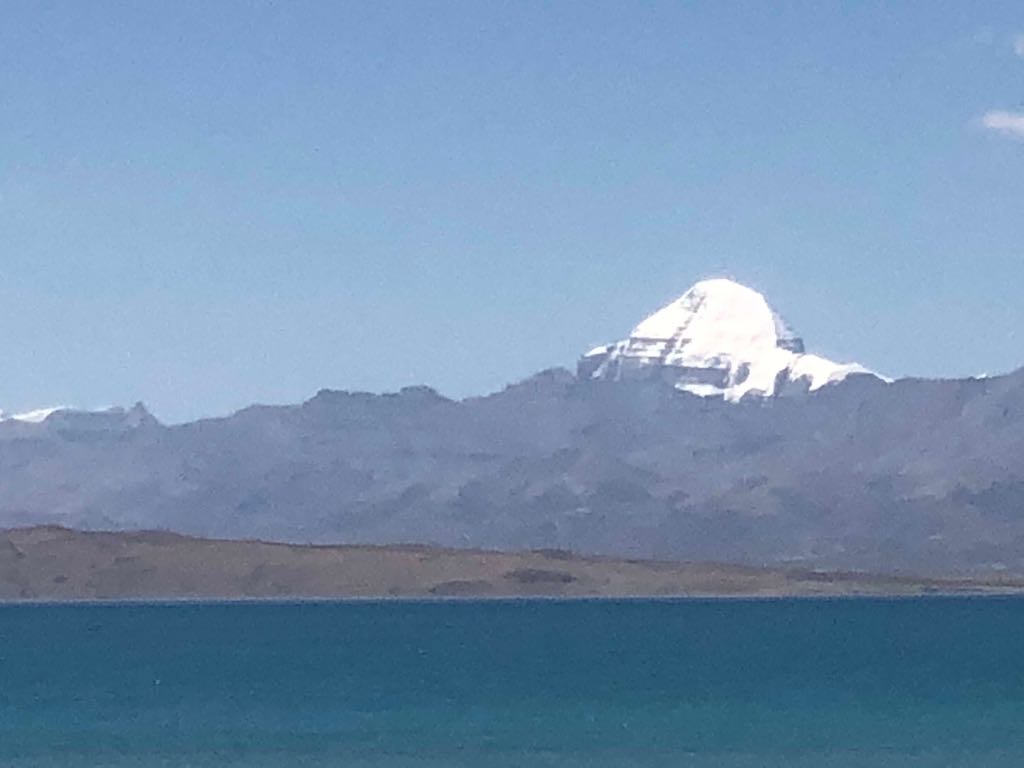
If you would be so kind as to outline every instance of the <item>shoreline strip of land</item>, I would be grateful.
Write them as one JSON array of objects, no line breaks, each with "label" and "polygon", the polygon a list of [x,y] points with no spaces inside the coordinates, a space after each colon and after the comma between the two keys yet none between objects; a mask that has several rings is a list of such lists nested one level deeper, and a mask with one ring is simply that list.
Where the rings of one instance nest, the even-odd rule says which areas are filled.
[{"label": "shoreline strip of land", "polygon": [[53,526],[0,530],[0,602],[193,601],[378,599],[383,598],[429,599],[480,598],[863,597],[946,595],[1024,595],[1024,577],[1010,575],[923,577],[704,563],[683,563],[588,556],[559,551],[502,552],[437,548],[418,545],[312,545],[198,538],[160,531],[119,532],[79,531]]}]

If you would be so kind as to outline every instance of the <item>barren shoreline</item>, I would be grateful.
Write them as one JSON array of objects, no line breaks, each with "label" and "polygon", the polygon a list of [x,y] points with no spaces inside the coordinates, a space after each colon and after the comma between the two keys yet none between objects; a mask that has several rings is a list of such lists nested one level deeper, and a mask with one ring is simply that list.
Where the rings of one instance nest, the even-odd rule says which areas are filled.
[{"label": "barren shoreline", "polygon": [[195,538],[164,532],[80,532],[52,526],[0,531],[0,602],[156,601],[203,600],[227,601],[268,599],[489,598],[544,597],[554,598],[647,597],[812,597],[1024,594],[1024,577],[959,578],[928,578],[700,563],[680,563],[581,556],[559,551],[503,552],[445,549],[414,545],[379,546],[307,545]]}]

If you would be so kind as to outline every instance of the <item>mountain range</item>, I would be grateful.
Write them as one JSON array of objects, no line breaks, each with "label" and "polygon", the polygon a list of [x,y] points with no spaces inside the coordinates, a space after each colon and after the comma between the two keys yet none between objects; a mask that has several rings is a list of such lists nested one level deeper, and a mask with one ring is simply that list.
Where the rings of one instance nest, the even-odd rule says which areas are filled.
[{"label": "mountain range", "polygon": [[705,280],[636,326],[625,340],[594,349],[581,358],[575,371],[550,369],[488,396],[453,401],[424,386],[385,395],[325,390],[300,405],[252,406],[226,417],[170,426],[161,424],[142,406],[98,412],[59,409],[0,421],[0,527],[58,525],[87,530],[161,529],[199,536],[342,544],[422,544],[507,550],[552,549],[622,557],[933,574],[1024,572],[1024,370],[998,377],[956,380],[888,379],[858,364],[836,363],[805,351],[804,342],[755,291],[728,280]]}]

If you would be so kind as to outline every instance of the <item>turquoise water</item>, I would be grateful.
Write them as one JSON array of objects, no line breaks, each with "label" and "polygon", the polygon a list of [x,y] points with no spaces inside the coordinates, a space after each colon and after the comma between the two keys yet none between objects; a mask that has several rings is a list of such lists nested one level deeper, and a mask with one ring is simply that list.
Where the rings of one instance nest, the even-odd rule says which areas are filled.
[{"label": "turquoise water", "polygon": [[912,600],[376,602],[352,603],[0,606],[0,766],[30,766],[509,766],[799,766],[1024,766],[1024,599],[933,599]]}]

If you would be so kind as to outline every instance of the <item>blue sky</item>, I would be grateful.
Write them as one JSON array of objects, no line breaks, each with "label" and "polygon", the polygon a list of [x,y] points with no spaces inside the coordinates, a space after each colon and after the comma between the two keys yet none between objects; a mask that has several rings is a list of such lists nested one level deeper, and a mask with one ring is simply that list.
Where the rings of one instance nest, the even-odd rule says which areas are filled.
[{"label": "blue sky", "polygon": [[0,407],[11,412],[63,402],[90,407],[143,400],[166,421],[220,414],[253,402],[298,402],[323,387],[382,391],[425,382],[452,396],[487,393],[548,366],[569,365],[591,345],[623,336],[638,320],[704,276],[729,275],[760,289],[818,352],[896,375],[961,376],[1024,366],[1024,10],[1019,3],[664,3],[0,2]]}]

